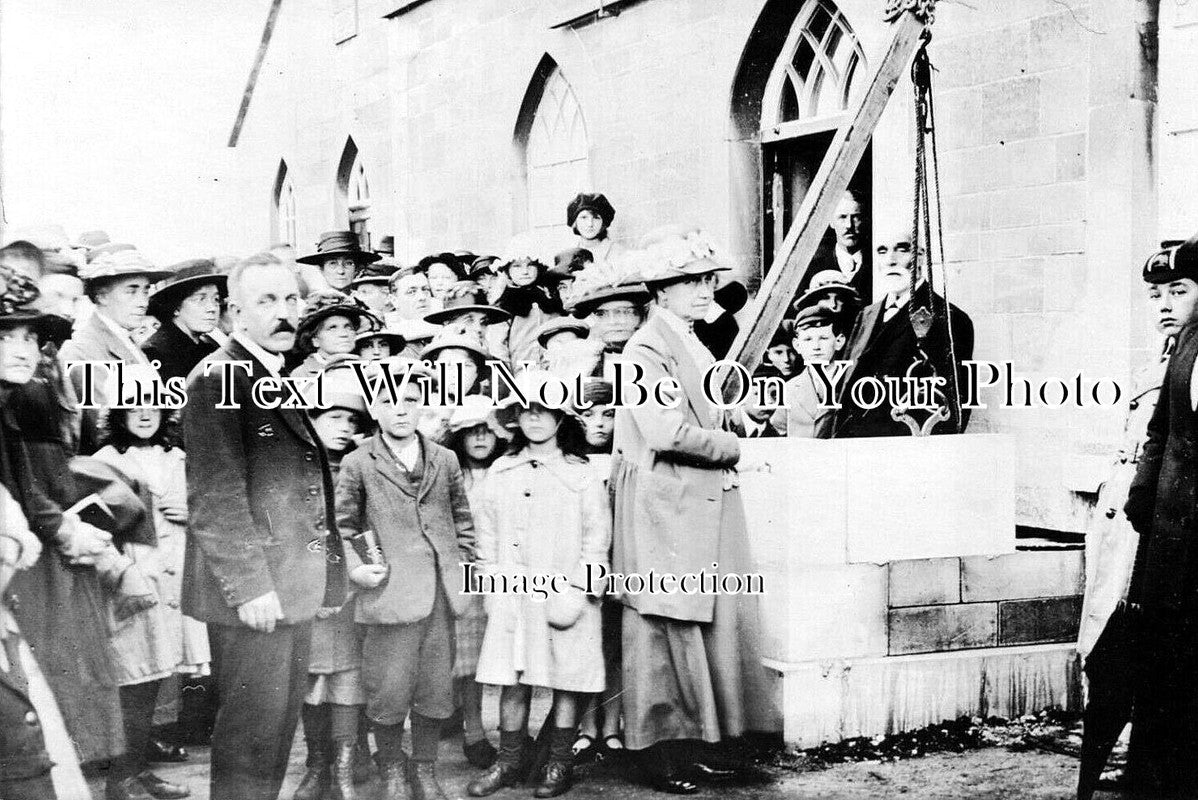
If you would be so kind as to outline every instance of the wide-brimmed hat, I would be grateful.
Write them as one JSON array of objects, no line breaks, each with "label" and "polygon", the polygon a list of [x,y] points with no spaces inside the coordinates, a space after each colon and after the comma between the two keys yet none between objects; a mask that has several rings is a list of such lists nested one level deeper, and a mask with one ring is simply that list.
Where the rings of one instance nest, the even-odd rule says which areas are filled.
[{"label": "wide-brimmed hat", "polygon": [[321,322],[331,317],[338,316],[348,317],[356,328],[364,322],[377,323],[377,318],[366,308],[353,299],[339,292],[331,290],[310,294],[306,300],[306,309],[297,326],[297,339],[313,333]]},{"label": "wide-brimmed hat", "polygon": [[686,279],[729,270],[715,260],[716,248],[705,232],[697,226],[673,225],[658,228],[642,237],[640,246],[645,255],[645,265],[642,269],[641,278],[646,285],[663,285]]},{"label": "wide-brimmed hat", "polygon": [[350,284],[351,289],[364,284],[371,284],[388,285],[391,277],[399,268],[381,261],[365,266],[358,270]]},{"label": "wide-brimmed hat", "polygon": [[90,231],[81,232],[77,237],[73,247],[77,249],[90,250],[111,242],[111,238],[107,232],[102,230],[94,230]]},{"label": "wide-brimmed hat", "polygon": [[497,272],[504,270],[514,264],[520,263],[534,266],[542,273],[546,268],[547,261],[552,261],[544,256],[541,245],[532,233],[527,231],[513,235],[508,241],[502,253],[492,268]]},{"label": "wide-brimmed hat", "polygon": [[79,276],[90,289],[100,282],[137,276],[145,276],[153,283],[169,276],[171,271],[155,266],[148,260],[132,245],[125,244],[115,245],[110,244],[93,251],[89,256],[89,263],[80,272]]},{"label": "wide-brimmed hat", "polygon": [[365,415],[367,411],[366,400],[354,369],[348,363],[340,363],[322,371],[323,391],[323,403],[319,409],[344,408]]},{"label": "wide-brimmed hat", "polygon": [[341,230],[322,233],[317,244],[317,252],[296,258],[297,262],[306,264],[321,265],[327,260],[334,257],[348,256],[353,258],[360,264],[373,263],[381,259],[380,255],[362,249],[357,234],[351,231]]},{"label": "wide-brimmed hat", "polygon": [[375,250],[376,253],[384,256],[394,256],[395,252],[394,245],[394,235],[385,235],[380,238],[379,243]]},{"label": "wide-brimmed hat", "polygon": [[586,338],[590,330],[589,324],[583,320],[573,317],[563,316],[549,319],[536,330],[536,340],[542,348],[546,348],[548,340],[562,332],[571,331],[575,332],[579,338]]},{"label": "wide-brimmed hat", "polygon": [[588,286],[582,293],[576,293],[572,300],[572,311],[576,316],[583,317],[590,315],[601,305],[607,302],[619,300],[629,301],[639,305],[647,303],[651,297],[651,293],[645,283],[639,280],[616,284]]},{"label": "wide-brimmed hat", "polygon": [[471,312],[479,312],[486,315],[486,324],[493,324],[510,319],[511,315],[506,311],[488,303],[485,290],[473,281],[459,281],[450,288],[443,301],[443,307],[439,310],[431,312],[423,317],[425,321],[434,324],[445,324],[460,315]]},{"label": "wide-brimmed hat", "polygon": [[815,274],[810,281],[808,290],[803,293],[793,304],[794,310],[798,311],[816,303],[821,296],[831,293],[840,294],[848,301],[859,302],[860,297],[856,289],[847,283],[843,273],[837,270],[824,270]]},{"label": "wide-brimmed hat", "polygon": [[573,227],[579,213],[583,210],[591,211],[601,218],[605,227],[610,227],[615,215],[615,209],[604,195],[600,193],[579,193],[567,204],[567,225]]},{"label": "wide-brimmed hat", "polygon": [[222,300],[227,294],[227,275],[219,272],[211,259],[194,259],[179,263],[170,268],[170,275],[149,297],[147,313],[165,322],[184,299],[202,286],[210,284],[215,285]]},{"label": "wide-brimmed hat", "polygon": [[500,438],[507,439],[511,436],[510,432],[500,425],[496,417],[497,406],[489,396],[481,395],[466,395],[454,408],[447,423],[447,428],[450,433],[470,429],[480,425],[487,425],[493,433]]},{"label": "wide-brimmed hat", "polygon": [[480,361],[480,366],[492,357],[490,353],[480,345],[476,338],[462,334],[448,332],[440,333],[428,344],[422,349],[419,355],[421,360],[430,361],[445,349],[462,349],[474,355]]},{"label": "wide-brimmed hat", "polygon": [[397,332],[383,328],[364,330],[356,335],[354,341],[354,350],[357,351],[362,344],[371,339],[378,338],[383,338],[390,344],[393,354],[397,354],[406,347],[407,341],[403,335]]},{"label": "wide-brimmed hat", "polygon": [[481,274],[495,274],[494,265],[499,260],[499,256],[495,255],[480,255],[471,262],[467,270],[468,277],[472,279]]}]

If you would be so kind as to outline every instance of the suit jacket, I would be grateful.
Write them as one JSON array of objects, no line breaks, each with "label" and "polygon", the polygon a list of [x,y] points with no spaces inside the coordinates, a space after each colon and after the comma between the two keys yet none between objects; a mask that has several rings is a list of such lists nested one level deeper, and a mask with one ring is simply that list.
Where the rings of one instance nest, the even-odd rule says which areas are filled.
[{"label": "suit jacket", "polygon": [[[63,343],[59,353],[60,360],[64,365],[68,362],[91,361],[120,361],[127,364],[148,364],[148,360],[141,350],[121,340],[100,317],[100,312],[96,311],[75,333],[71,339]],[[105,383],[106,371],[97,370],[94,397],[98,408],[80,410],[79,429],[80,440],[78,450],[80,454],[89,455],[99,448],[98,422],[100,410],[109,404]],[[82,398],[84,377],[81,367],[66,373],[77,397]]]},{"label": "suit jacket", "polygon": [[[850,391],[855,382],[868,376],[879,378],[904,376],[918,356],[918,341],[911,326],[909,312],[913,305],[911,301],[888,321],[883,319],[885,299],[862,309],[846,346],[847,358],[854,363],[840,387],[842,408],[836,412],[833,435],[838,438],[911,435],[908,426],[891,418],[891,402],[887,399],[873,409],[860,408],[852,402]],[[938,376],[948,378],[956,371],[959,387],[964,376],[959,362],[973,358],[974,330],[970,317],[954,305],[949,304],[949,321],[957,363],[953,365],[949,356],[948,330],[941,316],[936,317],[923,346]],[[940,423],[935,428],[936,433],[955,433],[957,428],[955,417]],[[917,306],[921,297],[927,298],[927,290],[920,286],[912,296]],[[962,430],[968,421],[968,410],[961,414]],[[952,388],[947,384],[942,389],[947,399]],[[933,302],[943,306],[943,299],[936,295]]]},{"label": "suit jacket", "polygon": [[342,461],[336,496],[337,519],[340,532],[354,547],[346,548],[348,572],[365,561],[363,541],[353,538],[367,529],[374,532],[390,570],[387,581],[373,589],[357,589],[356,622],[366,624],[402,624],[420,621],[431,613],[439,581],[456,616],[465,612],[469,597],[459,594],[463,584],[461,563],[474,561],[474,526],[459,463],[454,453],[419,434],[423,463],[419,487],[404,474],[378,433]]},{"label": "suit jacket", "polygon": [[776,410],[770,422],[778,429],[784,430],[787,437],[804,438],[830,438],[835,414],[833,409],[820,407],[821,389],[813,369],[807,368],[784,384],[783,407]]},{"label": "suit jacket", "polygon": [[739,413],[734,412],[728,416],[730,417],[726,428],[739,438],[779,438],[783,435],[774,425],[774,419],[773,415],[765,421],[764,427],[756,437],[750,437],[747,432],[747,426]]},{"label": "suit jacket", "polygon": [[195,341],[172,321],[168,320],[141,347],[147,359],[160,361],[158,372],[163,382],[173,377],[187,377],[195,365],[218,348],[216,342],[203,335]]},{"label": "suit jacket", "polygon": [[[722,428],[722,413],[706,399],[702,389],[705,368],[712,362],[698,363],[683,339],[657,312],[627,342],[621,360],[643,368],[642,386],[650,388],[666,377],[675,379],[681,387],[682,400],[677,408],[665,408],[651,401],[638,407],[617,409],[614,431],[612,485],[615,503],[615,525],[613,539],[613,572],[697,573],[719,560],[721,536],[744,538],[746,532],[725,530],[720,526],[724,503],[741,503],[737,491],[724,491],[724,473],[740,459],[740,447],[736,435]],[[707,622],[713,618],[714,594],[644,594],[622,598],[624,602],[644,614],[658,615],[673,619]]]},{"label": "suit jacket", "polygon": [[[189,516],[183,587],[183,611],[191,617],[214,624],[240,625],[235,608],[272,590],[278,593],[287,624],[311,620],[326,597],[326,534],[334,529],[333,494],[327,455],[302,411],[258,408],[250,396],[253,382],[270,372],[234,338],[226,346],[209,356],[193,371],[188,384],[188,403],[183,412],[183,430],[189,448],[186,463]],[[236,369],[230,386],[238,409],[215,408],[222,395],[221,362],[250,361],[252,375]],[[329,594],[340,604],[344,599],[343,585]],[[202,367],[210,364],[212,368],[207,376]]]},{"label": "suit jacket", "polygon": [[1125,506],[1126,515],[1140,538],[1129,598],[1149,609],[1179,611],[1193,619],[1198,618],[1198,547],[1194,544],[1198,531],[1198,416],[1191,407],[1190,381],[1198,351],[1198,325],[1191,324],[1182,331],[1167,368],[1159,397],[1147,429],[1148,436]]},{"label": "suit jacket", "polygon": [[[795,300],[810,288],[811,281],[815,274],[826,270],[841,271],[835,252],[836,239],[834,233],[829,229],[812,259],[800,283]],[[861,245],[862,262],[857,272],[849,283],[858,293],[861,303],[869,303],[872,299],[872,263],[871,256],[872,248],[867,237]]]}]

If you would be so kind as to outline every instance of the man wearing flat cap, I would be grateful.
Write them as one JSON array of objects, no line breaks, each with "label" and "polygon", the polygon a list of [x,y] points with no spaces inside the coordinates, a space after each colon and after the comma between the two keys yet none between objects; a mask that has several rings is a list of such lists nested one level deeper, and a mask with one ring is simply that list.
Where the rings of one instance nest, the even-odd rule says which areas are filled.
[{"label": "man wearing flat cap", "polygon": [[[1134,785],[1138,797],[1191,797],[1198,782],[1198,763],[1193,756],[1198,743],[1198,695],[1193,691],[1198,678],[1198,464],[1194,443],[1198,436],[1198,380],[1194,377],[1198,359],[1198,326],[1191,323],[1180,329],[1147,430],[1147,436],[1123,511],[1140,538],[1127,601],[1135,645],[1132,671],[1134,703],[1132,714]],[[1198,237],[1194,237],[1150,263],[1148,273],[1169,273],[1170,286],[1184,279],[1183,290],[1192,291],[1198,278]]]}]

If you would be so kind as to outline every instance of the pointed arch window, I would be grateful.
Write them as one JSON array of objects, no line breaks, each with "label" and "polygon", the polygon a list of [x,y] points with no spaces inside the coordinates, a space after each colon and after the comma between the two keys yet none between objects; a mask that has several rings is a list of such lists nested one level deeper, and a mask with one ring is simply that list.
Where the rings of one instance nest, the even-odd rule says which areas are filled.
[{"label": "pointed arch window", "polygon": [[552,64],[543,84],[541,95],[524,136],[528,199],[528,227],[538,229],[562,227],[566,205],[575,194],[590,188],[589,143],[584,116],[574,91],[560,69]]},{"label": "pointed arch window", "polygon": [[866,74],[864,52],[843,14],[828,0],[807,0],[795,21],[767,82],[763,100],[761,126],[763,140],[783,139],[838,127],[851,99],[860,86],[862,76]]},{"label": "pointed arch window", "polygon": [[289,244],[293,247],[297,244],[296,225],[296,203],[294,185],[289,175],[286,163],[281,160],[276,179],[272,207],[273,231],[276,242]]},{"label": "pointed arch window", "polygon": [[347,227],[356,234],[363,249],[370,249],[371,245],[368,224],[371,212],[371,189],[365,164],[355,142],[352,137],[347,140],[338,168],[338,192],[340,212],[344,213]]}]

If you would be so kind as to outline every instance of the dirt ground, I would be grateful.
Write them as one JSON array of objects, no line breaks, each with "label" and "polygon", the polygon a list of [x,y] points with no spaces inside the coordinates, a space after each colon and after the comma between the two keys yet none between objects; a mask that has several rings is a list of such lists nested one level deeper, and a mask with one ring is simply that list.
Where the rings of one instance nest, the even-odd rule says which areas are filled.
[{"label": "dirt ground", "polygon": [[[989,747],[962,753],[943,753],[889,763],[852,763],[799,771],[770,770],[775,780],[768,785],[706,789],[695,797],[734,800],[789,798],[797,800],[876,800],[880,798],[903,798],[907,800],[997,800],[1001,798],[1034,798],[1038,800],[1065,800],[1073,797],[1077,761],[1067,755],[1037,750],[1015,752],[1003,747]],[[566,797],[634,800],[666,797],[629,781],[615,765],[601,764],[587,769],[581,781]],[[178,765],[159,765],[155,771],[163,778],[188,784],[195,800],[208,800],[208,749],[194,747],[190,762]],[[465,785],[476,773],[463,759],[458,741],[443,742],[440,769],[447,794],[452,798],[465,797]],[[303,771],[304,747],[298,737],[282,798],[290,797]],[[510,789],[498,794],[497,798],[531,797],[531,789]],[[102,797],[102,785],[94,783],[95,797]],[[1099,798],[1116,798],[1112,793]]]}]

